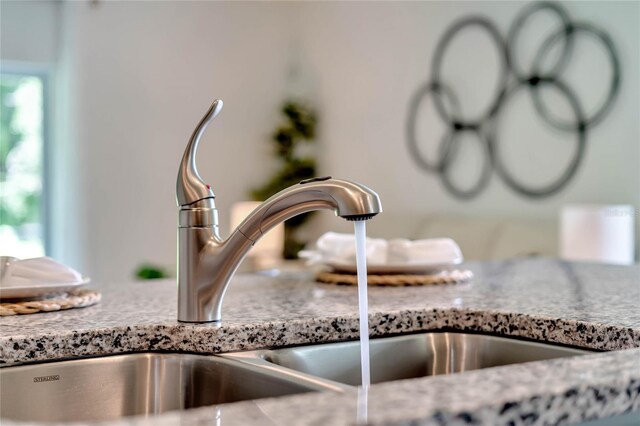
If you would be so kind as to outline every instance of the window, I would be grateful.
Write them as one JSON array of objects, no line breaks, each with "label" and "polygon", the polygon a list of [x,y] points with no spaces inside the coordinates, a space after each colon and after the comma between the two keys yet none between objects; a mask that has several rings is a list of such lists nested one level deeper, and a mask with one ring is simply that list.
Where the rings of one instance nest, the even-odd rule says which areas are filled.
[{"label": "window", "polygon": [[44,178],[45,92],[45,78],[41,75],[3,73],[0,76],[0,255],[8,255],[23,258],[43,256],[45,252]]}]

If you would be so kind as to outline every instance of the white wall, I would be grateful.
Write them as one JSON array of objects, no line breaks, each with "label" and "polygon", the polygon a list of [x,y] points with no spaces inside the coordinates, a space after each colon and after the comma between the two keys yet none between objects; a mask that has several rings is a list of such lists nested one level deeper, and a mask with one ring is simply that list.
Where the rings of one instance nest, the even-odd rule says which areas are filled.
[{"label": "white wall", "polygon": [[60,3],[55,1],[29,1],[3,0],[0,4],[0,54],[3,60],[7,60],[34,63],[53,63],[57,61],[59,45]]},{"label": "white wall", "polygon": [[[302,91],[310,94],[320,110],[320,134],[318,145],[321,173],[361,181],[380,193],[386,213],[422,215],[435,212],[499,217],[506,216],[554,218],[561,204],[572,202],[630,203],[640,208],[640,85],[640,15],[638,2],[572,2],[565,4],[574,18],[590,20],[608,30],[619,49],[623,73],[622,90],[610,116],[590,133],[588,153],[576,178],[560,194],[544,200],[526,200],[510,191],[495,175],[487,191],[471,202],[460,202],[446,194],[436,177],[422,173],[408,155],[404,132],[408,101],[418,85],[429,77],[430,58],[438,38],[453,20],[474,12],[490,15],[504,32],[524,2],[310,2],[300,3],[138,2],[62,3],[60,46],[56,59],[59,71],[58,152],[57,208],[59,256],[98,280],[126,280],[141,261],[148,260],[171,266],[175,265],[175,181],[178,163],[191,131],[214,97],[225,99],[225,109],[207,133],[198,158],[201,174],[213,184],[222,221],[226,225],[231,203],[246,198],[247,190],[268,178],[275,167],[268,140],[279,119],[278,106],[291,91],[290,68],[294,61],[304,73]],[[516,141],[510,162],[533,181],[561,165],[572,145],[572,138],[555,133],[539,121],[523,95],[506,111],[501,141]],[[444,71],[464,92],[465,108],[481,108],[483,94],[490,94],[494,73],[490,61],[475,66],[473,61],[491,54],[482,38],[465,37],[472,49],[453,48]],[[588,43],[576,50],[576,60],[567,72],[587,106],[593,104],[603,92],[597,75],[607,72],[599,50],[591,57]],[[8,44],[17,46],[23,30],[14,24],[10,33],[3,28],[2,60],[14,59],[36,48],[25,46],[6,51]],[[426,140],[438,138],[443,127],[428,118],[421,129]],[[315,231],[347,226],[325,213]],[[9,10],[2,1],[3,24],[17,16],[36,16],[29,12]],[[473,168],[472,156],[465,154],[461,165]]]},{"label": "white wall", "polygon": [[236,3],[187,2],[107,2],[95,7],[77,3],[67,4],[74,21],[75,81],[75,135],[83,180],[79,188],[85,199],[81,206],[85,219],[86,269],[96,277],[104,279],[123,279],[130,276],[136,265],[145,260],[174,266],[177,215],[175,185],[179,161],[193,129],[214,98],[225,99],[225,108],[215,124],[210,127],[200,148],[198,162],[201,175],[212,183],[225,225],[231,203],[244,199],[249,188],[265,179],[270,170],[267,140],[275,122],[284,91],[288,59],[287,47],[290,37],[287,31],[288,10],[286,5],[263,5]]},{"label": "white wall", "polygon": [[[564,4],[575,20],[588,20],[607,30],[617,46],[622,64],[622,89],[610,115],[589,133],[587,154],[577,175],[565,189],[552,197],[539,200],[526,199],[509,190],[495,174],[487,190],[470,202],[459,201],[449,195],[435,176],[421,172],[410,158],[405,138],[405,124],[409,100],[420,83],[428,80],[432,55],[439,38],[454,20],[474,13],[489,16],[505,35],[516,13],[527,3],[521,2],[378,2],[306,3],[303,8],[301,30],[309,68],[315,71],[318,101],[322,108],[321,116],[324,172],[365,182],[380,193],[386,213],[392,215],[437,212],[466,215],[540,217],[553,219],[563,204],[572,202],[627,203],[640,207],[640,66],[640,15],[638,2],[569,2]],[[508,164],[529,182],[545,182],[549,174],[560,171],[575,145],[573,138],[553,131],[539,119],[525,96],[516,96],[505,111],[499,133],[500,142],[511,146]],[[469,32],[454,41],[445,57],[444,74],[459,92],[463,110],[471,115],[480,110],[494,89],[496,70],[491,45],[477,32]],[[575,54],[566,73],[566,80],[577,92],[590,112],[603,96],[609,71],[603,51],[589,38],[577,40]],[[444,129],[438,121],[426,115],[422,134],[425,140],[438,141]],[[533,45],[526,40],[537,36],[528,30],[523,36],[523,58],[529,59]],[[463,152],[460,164],[475,170],[470,152]],[[548,25],[543,19],[532,23],[533,27]]]}]

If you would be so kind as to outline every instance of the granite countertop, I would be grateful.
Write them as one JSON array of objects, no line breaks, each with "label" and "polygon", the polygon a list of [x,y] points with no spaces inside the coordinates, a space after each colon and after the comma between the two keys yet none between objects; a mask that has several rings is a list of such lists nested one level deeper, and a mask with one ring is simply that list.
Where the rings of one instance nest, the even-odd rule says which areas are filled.
[{"label": "granite countertop", "polygon": [[[370,424],[515,424],[566,424],[640,409],[640,266],[620,267],[531,258],[465,265],[476,274],[471,284],[422,287],[370,287],[369,292],[371,336],[443,329],[492,333],[571,345],[611,352],[479,370],[458,374],[375,384],[368,390],[366,418]],[[62,312],[0,318],[0,365],[82,356],[153,350],[215,353],[358,338],[357,299],[356,288],[313,283],[308,276],[294,275],[275,278],[256,275],[239,275],[234,278],[223,306],[223,325],[189,325],[176,322],[176,282],[166,281],[94,285],[104,294],[101,305]],[[364,396],[355,391],[342,393],[317,393],[235,403],[166,414],[156,419],[137,419],[137,424],[162,422],[192,424],[221,418],[223,424],[355,424]]]}]

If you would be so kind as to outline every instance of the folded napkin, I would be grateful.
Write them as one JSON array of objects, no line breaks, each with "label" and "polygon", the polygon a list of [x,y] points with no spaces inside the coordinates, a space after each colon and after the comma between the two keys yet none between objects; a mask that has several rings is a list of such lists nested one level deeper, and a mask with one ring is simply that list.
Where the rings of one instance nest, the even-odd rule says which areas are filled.
[{"label": "folded napkin", "polygon": [[13,287],[21,287],[49,285],[74,284],[83,280],[82,276],[79,272],[48,257],[43,257],[21,260],[13,258],[3,257],[0,263],[0,287],[4,288]]},{"label": "folded napkin", "polygon": [[[329,232],[322,235],[317,242],[317,251],[320,256],[319,262],[335,260],[333,261],[346,260],[355,262],[356,256],[355,239],[355,235]],[[367,238],[366,245],[366,256],[368,261],[372,263],[385,263],[387,255],[387,242],[382,239]]]},{"label": "folded napkin", "polygon": [[460,248],[455,241],[449,238],[433,238],[431,239],[413,240],[403,239],[393,239],[388,242],[387,259],[387,263],[422,263],[426,262],[433,263],[458,263],[462,262],[463,258]]},{"label": "folded napkin", "polygon": [[[367,262],[374,265],[397,264],[415,264],[436,263],[451,264],[460,263],[463,259],[460,247],[450,238],[424,239],[420,240],[396,239],[388,240],[371,238],[367,238],[366,245]],[[307,259],[310,264],[338,262],[355,262],[356,257],[355,248],[355,235],[329,232],[322,235],[317,242],[317,251],[303,251],[299,253],[300,257]]]}]

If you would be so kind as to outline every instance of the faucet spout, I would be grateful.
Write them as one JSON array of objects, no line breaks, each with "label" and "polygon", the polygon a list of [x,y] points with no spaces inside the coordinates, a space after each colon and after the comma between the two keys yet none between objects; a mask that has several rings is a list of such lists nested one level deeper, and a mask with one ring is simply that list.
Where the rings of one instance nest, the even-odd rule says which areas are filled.
[{"label": "faucet spout", "polygon": [[238,230],[249,239],[254,242],[275,226],[297,215],[318,210],[332,210],[338,216],[348,220],[368,220],[382,211],[381,203],[378,195],[371,189],[363,185],[345,180],[332,178],[328,176],[303,181],[280,192],[271,197],[259,206],[239,225]]},{"label": "faucet spout", "polygon": [[[322,177],[305,180],[274,195],[259,206],[224,240],[219,236],[217,211],[215,207],[213,194],[203,191],[190,203],[184,204],[180,202],[180,188],[181,182],[179,173],[178,186],[178,197],[180,206],[178,236],[178,320],[182,322],[217,322],[221,320],[222,302],[234,273],[253,245],[273,227],[297,215],[317,210],[333,210],[335,214],[348,220],[367,220],[382,212],[381,202],[377,194],[366,186],[345,180]],[[199,125],[187,148],[181,165],[195,164],[195,158],[188,157],[195,155],[195,147],[201,135],[198,131],[214,109],[213,105]],[[193,181],[202,182],[198,175]]]}]

